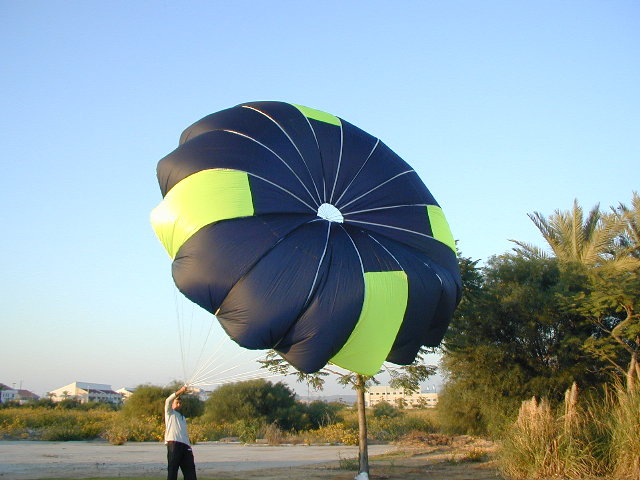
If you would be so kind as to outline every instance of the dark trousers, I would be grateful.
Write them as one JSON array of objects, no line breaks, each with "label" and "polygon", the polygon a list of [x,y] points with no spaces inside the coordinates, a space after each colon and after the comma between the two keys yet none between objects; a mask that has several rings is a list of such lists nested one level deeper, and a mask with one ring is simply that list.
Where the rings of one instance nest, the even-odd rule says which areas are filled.
[{"label": "dark trousers", "polygon": [[177,480],[178,469],[182,470],[184,480],[197,480],[193,454],[191,446],[185,444],[180,442],[170,441],[167,444],[167,451],[168,469],[167,480]]}]

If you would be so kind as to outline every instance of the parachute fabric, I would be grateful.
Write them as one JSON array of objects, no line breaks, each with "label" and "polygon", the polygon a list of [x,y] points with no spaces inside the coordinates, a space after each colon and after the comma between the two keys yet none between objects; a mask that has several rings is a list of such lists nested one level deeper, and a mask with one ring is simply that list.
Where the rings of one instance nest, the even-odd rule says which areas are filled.
[{"label": "parachute fabric", "polygon": [[158,162],[157,175],[163,199],[150,215],[153,228],[172,259],[172,274],[177,287],[186,297],[215,315],[230,338],[247,349],[276,349],[291,365],[304,372],[316,372],[329,362],[360,374],[375,375],[385,360],[398,364],[411,364],[421,346],[438,346],[460,297],[461,285],[454,240],[443,211],[413,169],[381,141],[342,119],[311,108],[280,102],[251,102],[206,116],[183,131],[178,148]]}]

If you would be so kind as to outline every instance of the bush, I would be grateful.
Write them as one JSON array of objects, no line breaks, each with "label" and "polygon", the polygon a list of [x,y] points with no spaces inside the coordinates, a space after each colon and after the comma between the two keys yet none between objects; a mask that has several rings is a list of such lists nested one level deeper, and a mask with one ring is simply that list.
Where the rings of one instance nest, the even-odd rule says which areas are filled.
[{"label": "bush", "polygon": [[308,424],[298,426],[298,428],[308,428],[315,429],[325,425],[333,424],[341,420],[341,412],[345,409],[345,405],[335,402],[327,402],[317,400],[319,401],[314,401],[305,406],[302,406],[308,420]]},{"label": "bush", "polygon": [[373,407],[373,417],[376,418],[385,417],[390,418],[394,418],[402,416],[403,412],[401,410],[385,401],[381,401]]},{"label": "bush", "polygon": [[415,435],[419,432],[426,434],[433,433],[438,430],[433,421],[433,412],[416,410],[405,410],[403,415],[393,418],[387,416],[368,418],[368,435],[371,439],[384,442],[393,441],[398,441],[411,432]]},{"label": "bush", "polygon": [[310,440],[314,443],[325,443],[351,445],[358,445],[359,436],[357,429],[349,428],[344,423],[339,422],[334,424],[321,427],[317,429],[308,432]]},{"label": "bush", "polygon": [[305,421],[305,411],[303,406],[295,400],[295,394],[283,383],[273,384],[263,379],[259,379],[223,385],[212,393],[205,403],[205,418],[212,422],[222,422],[245,421],[247,426],[255,421],[261,421],[263,425],[275,422],[283,429],[298,429],[308,426],[308,417]]}]

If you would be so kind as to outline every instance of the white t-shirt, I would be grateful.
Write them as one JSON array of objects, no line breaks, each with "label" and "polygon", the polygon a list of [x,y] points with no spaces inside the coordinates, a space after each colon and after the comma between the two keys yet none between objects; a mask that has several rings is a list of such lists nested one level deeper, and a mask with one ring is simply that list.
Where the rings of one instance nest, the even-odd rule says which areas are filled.
[{"label": "white t-shirt", "polygon": [[175,441],[190,445],[185,417],[179,412],[172,408],[172,403],[177,394],[173,393],[165,400],[165,424],[166,428],[165,433],[165,444],[170,441]]}]

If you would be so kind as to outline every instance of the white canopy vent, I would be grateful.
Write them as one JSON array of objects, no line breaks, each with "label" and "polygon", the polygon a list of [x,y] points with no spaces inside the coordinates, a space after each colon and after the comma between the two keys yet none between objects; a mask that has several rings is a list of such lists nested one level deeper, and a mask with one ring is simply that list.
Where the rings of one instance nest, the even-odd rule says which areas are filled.
[{"label": "white canopy vent", "polygon": [[323,203],[318,209],[317,216],[331,222],[344,223],[344,218],[340,211],[334,206],[328,203]]}]

